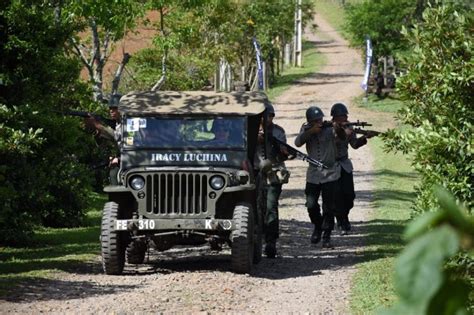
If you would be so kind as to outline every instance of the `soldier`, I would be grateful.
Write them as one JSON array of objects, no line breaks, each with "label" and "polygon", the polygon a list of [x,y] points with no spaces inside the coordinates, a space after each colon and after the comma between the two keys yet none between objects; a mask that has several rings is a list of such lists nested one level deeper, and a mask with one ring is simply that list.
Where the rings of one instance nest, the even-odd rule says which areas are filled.
[{"label": "soldier", "polygon": [[[116,143],[119,148],[122,140],[121,129],[121,123],[120,118],[121,118],[118,107],[121,95],[117,94],[113,94],[111,98],[108,103],[109,109],[109,113],[111,118],[117,122],[114,130],[111,127],[101,124],[98,120],[91,116],[92,117],[85,118],[85,124],[88,129],[94,130],[94,134],[96,137],[103,138]],[[119,159],[116,155],[112,157],[109,157],[109,177],[111,185],[118,185],[118,181],[117,177],[119,169]]]},{"label": "soldier", "polygon": [[[298,135],[295,140],[295,144],[298,148],[305,144],[309,156],[323,163],[328,167],[324,169],[318,168],[310,164],[307,170],[305,194],[306,194],[306,204],[311,222],[314,224],[314,230],[310,239],[312,244],[318,244],[323,237],[323,247],[333,247],[330,242],[331,232],[334,227],[334,213],[336,209],[336,197],[337,181],[340,176],[340,166],[336,161],[336,140],[339,139],[345,140],[345,135],[344,130],[337,125],[327,127],[323,127],[323,118],[324,114],[320,108],[316,106],[312,106],[307,109],[306,114],[307,123],[303,124]],[[322,205],[323,211],[322,216],[318,201],[320,193],[322,196]]]},{"label": "soldier", "polygon": [[[288,156],[288,152],[286,148],[271,142],[273,137],[281,141],[287,143],[285,131],[281,126],[273,123],[275,112],[274,107],[270,104],[266,104],[267,118],[266,125],[267,129],[268,153],[267,159],[271,161],[271,170],[268,171],[266,178],[267,182],[265,186],[266,192],[266,206],[264,216],[264,232],[266,245],[264,251],[265,255],[269,258],[275,258],[277,253],[276,248],[276,242],[279,236],[279,222],[278,203],[282,190],[282,185],[288,182],[289,174],[283,161]],[[259,145],[258,152],[263,147],[264,139],[263,133],[260,133],[258,139]]]},{"label": "soldier", "polygon": [[[353,166],[348,154],[348,145],[350,144],[353,149],[357,149],[367,143],[367,139],[375,136],[368,131],[368,136],[362,136],[358,138],[352,128],[353,127],[346,127],[345,129],[346,136],[346,140],[336,142],[337,150],[336,161],[341,166],[340,170],[341,174],[338,183],[338,195],[336,199],[336,216],[338,225],[342,231],[342,235],[347,235],[351,228],[348,215],[354,204],[355,195],[353,177]],[[331,111],[332,121],[342,126],[348,123],[348,111],[346,106],[341,103],[337,103],[332,106]]]}]

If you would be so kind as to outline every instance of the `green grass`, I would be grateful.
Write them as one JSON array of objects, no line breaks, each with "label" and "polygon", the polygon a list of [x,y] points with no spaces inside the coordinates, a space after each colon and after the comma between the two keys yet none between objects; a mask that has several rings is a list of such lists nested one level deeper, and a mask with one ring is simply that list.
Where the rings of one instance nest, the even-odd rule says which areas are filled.
[{"label": "green grass", "polygon": [[355,99],[355,103],[359,106],[373,111],[381,112],[394,113],[403,107],[403,102],[394,96],[390,95],[384,98],[379,98],[373,94],[369,94],[367,101],[364,101],[364,97],[361,96]]},{"label": "green grass", "polygon": [[271,101],[280,95],[292,85],[295,81],[303,79],[316,71],[322,67],[326,62],[326,58],[322,55],[316,51],[316,47],[312,43],[304,42],[303,45],[303,55],[302,59],[303,65],[302,67],[289,67],[285,68],[280,77],[278,77],[276,81],[271,88],[267,90],[267,94]]},{"label": "green grass", "polygon": [[[406,157],[400,154],[388,153],[384,152],[382,139],[374,138],[368,142],[375,158],[374,201],[374,209],[366,227],[367,237],[366,241],[368,246],[364,253],[364,262],[358,265],[358,270],[353,279],[351,294],[351,309],[353,313],[358,314],[374,313],[376,309],[392,305],[397,300],[393,285],[393,270],[395,258],[403,248],[402,233],[410,217],[412,201],[415,197],[413,185],[419,180],[416,173],[412,170]],[[380,100],[369,97],[368,102],[362,105],[371,110],[388,112],[385,119],[390,119],[393,112],[403,105],[399,102],[394,103],[391,99]],[[357,101],[361,102],[362,97]]]},{"label": "green grass", "polygon": [[[344,30],[345,16],[345,12],[342,0],[315,0],[314,3],[315,12],[316,12],[322,15],[330,25],[334,27],[342,36],[347,37]],[[344,0],[345,4],[352,4],[363,1],[361,0]]]},{"label": "green grass", "polygon": [[0,248],[0,295],[4,295],[10,291],[14,290],[15,286],[20,282],[26,282],[40,278],[49,278],[55,272],[76,270],[86,262],[91,260],[97,256],[100,250],[99,240],[101,213],[101,209],[105,200],[105,196],[93,194],[93,206],[87,212],[84,227],[74,228],[42,228],[36,231],[31,243],[28,247],[20,247],[16,248],[8,247],[4,247]]}]

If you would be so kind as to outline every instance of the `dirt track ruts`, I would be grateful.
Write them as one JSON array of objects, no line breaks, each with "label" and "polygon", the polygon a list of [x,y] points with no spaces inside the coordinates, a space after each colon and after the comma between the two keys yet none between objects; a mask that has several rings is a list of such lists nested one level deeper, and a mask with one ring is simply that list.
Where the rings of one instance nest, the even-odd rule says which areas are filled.
[{"label": "dirt track ruts", "polygon": [[[151,255],[148,263],[138,269],[127,265],[124,276],[107,276],[102,274],[99,257],[79,270],[58,273],[53,279],[24,283],[20,288],[0,302],[0,312],[38,313],[42,312],[69,313],[178,312],[191,312],[284,313],[295,312],[335,314],[348,314],[350,286],[356,263],[362,260],[365,227],[371,205],[372,159],[370,149],[366,146],[358,150],[350,152],[355,166],[356,204],[351,213],[353,232],[347,236],[334,235],[335,249],[322,249],[320,245],[311,245],[309,239],[312,229],[305,207],[304,191],[306,163],[292,160],[287,164],[292,173],[289,184],[285,185],[280,204],[281,235],[278,244],[279,257],[275,259],[263,259],[251,275],[236,275],[231,272],[229,250],[213,254],[207,246],[197,249],[176,249],[163,253]],[[276,114],[275,122],[285,128],[291,145],[304,119],[305,110],[311,104],[317,104],[328,116],[330,106],[335,102],[343,102],[348,105],[351,119],[366,120],[365,113],[351,105],[352,98],[361,94],[360,84],[364,70],[360,56],[317,14],[314,21],[318,26],[318,34],[307,33],[306,37],[327,59],[326,66],[306,79],[297,82],[275,102]]]}]

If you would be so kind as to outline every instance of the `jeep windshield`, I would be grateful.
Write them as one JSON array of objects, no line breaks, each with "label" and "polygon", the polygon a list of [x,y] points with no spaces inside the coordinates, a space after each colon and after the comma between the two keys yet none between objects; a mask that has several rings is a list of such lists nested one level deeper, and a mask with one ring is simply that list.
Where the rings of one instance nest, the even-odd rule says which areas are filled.
[{"label": "jeep windshield", "polygon": [[146,148],[220,148],[245,149],[246,141],[246,121],[244,117],[212,117],[198,118],[164,117],[126,117],[123,128],[123,142],[125,147]]}]

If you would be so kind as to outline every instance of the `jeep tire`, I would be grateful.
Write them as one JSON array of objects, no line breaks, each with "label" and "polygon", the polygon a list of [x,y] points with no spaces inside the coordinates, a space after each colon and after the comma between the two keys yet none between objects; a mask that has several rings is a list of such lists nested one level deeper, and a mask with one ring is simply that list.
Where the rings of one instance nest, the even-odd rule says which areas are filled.
[{"label": "jeep tire", "polygon": [[100,239],[101,243],[102,263],[104,272],[109,275],[120,275],[123,271],[125,260],[125,241],[126,233],[114,230],[114,222],[119,216],[119,205],[114,202],[107,202],[104,207],[102,216],[101,233]]},{"label": "jeep tire", "polygon": [[144,261],[147,248],[147,244],[143,241],[137,240],[133,240],[127,245],[126,252],[126,259],[129,264],[142,264]]},{"label": "jeep tire", "polygon": [[253,242],[254,230],[254,215],[251,210],[252,208],[250,204],[244,203],[240,203],[235,206],[233,216],[235,227],[231,234],[232,247],[231,250],[231,258],[232,270],[237,273],[249,273],[252,267],[254,256],[253,258],[254,246]]}]

